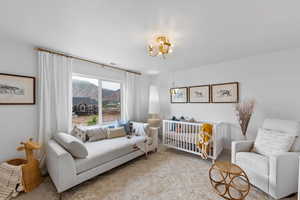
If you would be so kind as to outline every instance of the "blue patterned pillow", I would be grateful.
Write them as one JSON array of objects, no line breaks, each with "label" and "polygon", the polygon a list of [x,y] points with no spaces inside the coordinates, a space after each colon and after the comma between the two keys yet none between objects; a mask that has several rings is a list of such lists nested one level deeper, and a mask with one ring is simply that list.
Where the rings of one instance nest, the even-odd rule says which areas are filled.
[{"label": "blue patterned pillow", "polygon": [[129,121],[118,120],[118,127],[124,127],[124,129],[127,135],[128,134],[130,133],[129,122]]}]

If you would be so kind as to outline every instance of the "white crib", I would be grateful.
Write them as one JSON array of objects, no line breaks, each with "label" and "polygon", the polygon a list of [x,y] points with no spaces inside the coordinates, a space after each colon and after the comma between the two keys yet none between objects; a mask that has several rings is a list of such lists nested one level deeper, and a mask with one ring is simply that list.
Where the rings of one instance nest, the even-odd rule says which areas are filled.
[{"label": "white crib", "polygon": [[222,151],[224,146],[223,138],[227,133],[228,126],[224,123],[200,122],[194,123],[177,121],[169,120],[163,120],[163,144],[168,147],[199,155],[202,153],[200,149],[196,145],[199,141],[200,127],[205,123],[209,123],[213,125],[213,132],[208,152],[208,158],[212,159],[213,161],[216,160],[219,155]]}]

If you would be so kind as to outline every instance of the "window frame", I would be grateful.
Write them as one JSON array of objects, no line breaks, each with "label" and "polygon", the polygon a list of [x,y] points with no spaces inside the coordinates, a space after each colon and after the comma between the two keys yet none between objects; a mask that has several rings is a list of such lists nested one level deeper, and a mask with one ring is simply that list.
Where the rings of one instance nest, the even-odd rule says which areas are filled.
[{"label": "window frame", "polygon": [[[98,122],[97,124],[103,125],[110,124],[115,121],[113,121],[103,122],[102,115],[102,81],[104,81],[118,83],[120,84],[120,101],[121,105],[120,114],[120,118],[123,119],[124,108],[123,91],[124,93],[123,87],[124,89],[124,81],[117,79],[113,79],[105,77],[100,76],[90,75],[78,73],[72,73],[72,81],[74,76],[77,76],[85,78],[94,79],[98,80]],[[72,100],[73,98],[73,92],[72,94]],[[73,120],[72,122],[71,121],[73,127]]]}]

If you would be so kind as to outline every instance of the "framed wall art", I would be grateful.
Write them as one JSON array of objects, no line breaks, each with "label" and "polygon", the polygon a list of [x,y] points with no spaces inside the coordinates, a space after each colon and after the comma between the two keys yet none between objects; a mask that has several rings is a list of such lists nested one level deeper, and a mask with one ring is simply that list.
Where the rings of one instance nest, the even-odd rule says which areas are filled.
[{"label": "framed wall art", "polygon": [[35,77],[23,76],[10,74],[6,74],[0,73],[0,105],[31,105],[35,104]]},{"label": "framed wall art", "polygon": [[239,83],[237,82],[230,82],[232,83],[227,83],[215,84],[211,85],[211,97],[212,103],[238,103],[239,101]]},{"label": "framed wall art", "polygon": [[188,99],[188,88],[186,87],[179,87],[177,88],[172,88],[170,89],[170,93],[171,103],[187,103]]},{"label": "framed wall art", "polygon": [[208,85],[202,85],[198,86],[193,86],[189,87],[189,103],[209,103],[210,101],[210,86]]}]

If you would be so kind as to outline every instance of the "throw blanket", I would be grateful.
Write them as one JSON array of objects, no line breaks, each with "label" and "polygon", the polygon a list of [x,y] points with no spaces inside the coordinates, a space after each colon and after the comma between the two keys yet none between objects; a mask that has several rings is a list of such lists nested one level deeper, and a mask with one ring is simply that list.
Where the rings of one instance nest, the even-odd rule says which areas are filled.
[{"label": "throw blanket", "polygon": [[1,165],[0,163],[0,200],[6,200],[11,198],[17,196],[19,192],[23,190],[22,179],[22,167],[20,166],[16,166],[10,165],[6,163],[2,163]]},{"label": "throw blanket", "polygon": [[140,136],[145,136],[146,140],[145,139],[144,143],[138,144],[137,145],[138,148],[147,154],[148,152],[148,146],[152,144],[152,139],[153,138],[149,137],[148,131],[149,133],[148,127],[149,129],[148,124],[144,123],[136,122],[132,122],[133,131],[135,135]]},{"label": "throw blanket", "polygon": [[197,146],[201,151],[201,156],[203,159],[207,159],[208,158],[209,148],[209,143],[210,143],[213,130],[213,125],[206,123],[202,125],[200,129],[199,140]]},{"label": "throw blanket", "polygon": [[132,126],[134,134],[140,136],[146,136],[147,134],[148,125],[144,123],[136,122],[132,122]]}]

